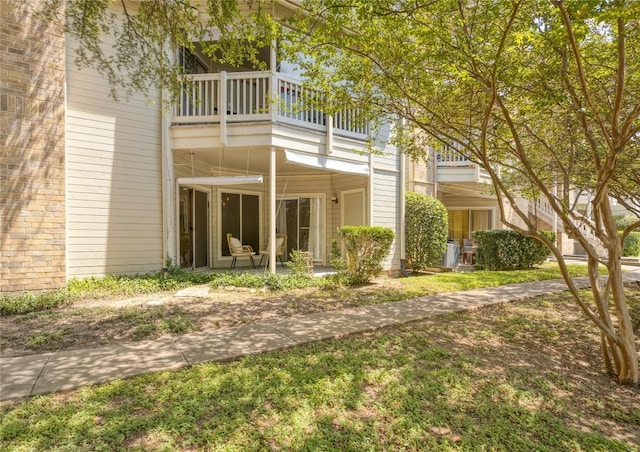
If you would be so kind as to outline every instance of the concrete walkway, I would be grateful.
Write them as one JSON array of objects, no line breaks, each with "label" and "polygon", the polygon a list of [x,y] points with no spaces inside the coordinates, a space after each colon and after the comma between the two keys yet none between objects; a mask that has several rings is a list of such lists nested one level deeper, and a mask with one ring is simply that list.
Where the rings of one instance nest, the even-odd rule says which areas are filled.
[{"label": "concrete walkway", "polygon": [[[333,311],[283,319],[268,320],[227,329],[207,331],[155,340],[0,359],[0,401],[38,394],[74,389],[79,387],[142,374],[167,370],[174,370],[204,362],[225,362],[245,356],[289,348],[310,342],[339,337],[392,325],[415,321],[452,312],[460,312],[566,290],[563,280],[551,280],[429,296],[385,304]],[[640,270],[624,274],[627,279],[640,280]],[[587,278],[575,278],[579,287],[588,287]]]}]

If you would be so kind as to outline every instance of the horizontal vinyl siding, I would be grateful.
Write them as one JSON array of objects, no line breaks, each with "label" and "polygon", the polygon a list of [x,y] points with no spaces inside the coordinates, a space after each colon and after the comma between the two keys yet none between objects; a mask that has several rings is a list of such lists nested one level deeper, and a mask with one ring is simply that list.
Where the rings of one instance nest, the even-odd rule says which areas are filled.
[{"label": "horizontal vinyl siding", "polygon": [[400,169],[401,159],[399,151],[393,148],[386,148],[382,153],[373,155],[373,164],[374,168],[386,171],[399,171]]},{"label": "horizontal vinyl siding", "polygon": [[373,196],[373,218],[372,225],[391,228],[395,234],[395,238],[392,244],[390,253],[383,263],[383,268],[388,269],[398,269],[400,256],[399,243],[400,225],[399,180],[399,174],[394,172],[374,171]]},{"label": "horizontal vinyl siding", "polygon": [[[66,128],[68,273],[69,277],[83,277],[96,275],[149,272],[160,269],[163,263],[161,160],[161,119],[159,106],[149,105],[145,96],[134,96],[130,99],[117,102],[108,97],[109,89],[108,83],[92,70],[79,71],[73,63],[75,42],[67,41],[67,111]],[[111,48],[111,42],[106,41],[105,48]]]},{"label": "horizontal vinyl siding", "polygon": [[[336,175],[332,177],[333,194],[340,198],[340,193],[347,190],[364,189],[365,197],[365,203],[368,203],[369,196],[367,192],[368,182],[368,177],[363,176],[345,175]],[[337,229],[342,225],[341,210],[340,204],[332,204],[331,208],[332,212],[333,222],[331,229],[330,239],[337,238]],[[364,212],[368,212],[367,207]]]}]

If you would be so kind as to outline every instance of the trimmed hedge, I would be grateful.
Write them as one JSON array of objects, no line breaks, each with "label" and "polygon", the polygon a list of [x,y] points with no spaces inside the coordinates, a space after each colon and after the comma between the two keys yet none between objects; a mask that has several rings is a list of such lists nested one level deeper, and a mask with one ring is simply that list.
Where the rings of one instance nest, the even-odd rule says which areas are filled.
[{"label": "trimmed hedge", "polygon": [[[490,270],[517,270],[531,268],[544,262],[550,252],[545,244],[538,240],[523,235],[513,230],[487,230],[473,232],[473,237],[477,247],[477,258],[476,263],[479,268]],[[542,232],[551,240],[555,240],[555,234],[551,232]]]},{"label": "trimmed hedge", "polygon": [[634,231],[629,234],[624,243],[623,248],[623,256],[640,256],[640,232],[636,232]]},{"label": "trimmed hedge", "polygon": [[369,226],[344,226],[338,229],[338,233],[345,246],[346,254],[347,273],[351,282],[355,284],[365,283],[382,271],[381,263],[390,250],[391,244],[395,236],[394,232],[390,228]]},{"label": "trimmed hedge", "polygon": [[427,195],[413,192],[406,192],[405,199],[406,203],[405,224],[405,246],[407,263],[413,271],[418,271],[427,267],[438,265],[447,248],[448,224],[448,215],[446,207],[437,199]]}]

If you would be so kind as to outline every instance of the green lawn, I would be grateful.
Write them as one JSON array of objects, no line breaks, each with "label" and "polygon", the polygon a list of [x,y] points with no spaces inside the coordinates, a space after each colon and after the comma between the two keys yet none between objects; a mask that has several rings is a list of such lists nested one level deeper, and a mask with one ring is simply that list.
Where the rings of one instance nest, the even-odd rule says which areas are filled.
[{"label": "green lawn", "polygon": [[[83,280],[71,280],[66,288],[37,294],[29,293],[18,295],[0,295],[0,316],[30,313],[74,304],[89,298],[131,297],[143,294],[176,291],[182,288],[200,284],[209,284],[214,288],[221,286],[229,286],[259,288],[264,287],[275,292],[307,287],[318,287],[320,295],[323,291],[337,291],[342,294],[349,294],[351,290],[340,285],[339,279],[332,276],[324,278],[311,278],[282,274],[230,272],[215,273],[195,272],[178,270],[166,275],[158,273],[130,276],[125,275],[87,278]],[[561,277],[557,264],[548,263],[532,270],[508,271],[483,271],[460,273],[445,273],[425,276],[424,274],[398,279],[400,287],[392,290],[377,291],[375,297],[367,296],[367,303],[374,303],[398,300],[418,296],[514,283],[557,278]],[[568,267],[573,276],[586,276],[586,266],[573,264]]]},{"label": "green lawn", "polygon": [[558,295],[420,322],[244,359],[232,363],[198,365],[191,369],[143,376],[60,394],[37,396],[24,401],[4,404],[0,409],[0,450],[429,450],[442,451],[475,450],[526,451],[637,451],[640,440],[640,390],[617,387],[603,373],[598,358],[597,333],[576,310],[565,294]]}]

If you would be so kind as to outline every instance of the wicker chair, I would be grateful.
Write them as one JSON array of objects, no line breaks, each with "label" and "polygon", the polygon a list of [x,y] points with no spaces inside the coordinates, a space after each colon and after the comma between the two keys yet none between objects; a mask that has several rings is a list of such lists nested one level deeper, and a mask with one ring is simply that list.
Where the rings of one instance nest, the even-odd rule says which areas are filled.
[{"label": "wicker chair", "polygon": [[[276,257],[280,262],[282,267],[285,268],[282,260],[282,255],[286,252],[287,246],[287,234],[276,234]],[[260,255],[261,257],[260,261],[259,266],[262,266],[263,261],[266,257],[265,267],[268,266],[270,253],[268,248],[269,240],[268,238],[266,248],[260,251]]]},{"label": "wicker chair", "polygon": [[256,267],[253,257],[256,254],[250,245],[243,245],[239,239],[233,237],[231,233],[226,234],[229,250],[232,257],[233,257],[230,269],[234,269],[236,265],[237,257],[248,257],[250,260],[253,268],[257,268]]}]

